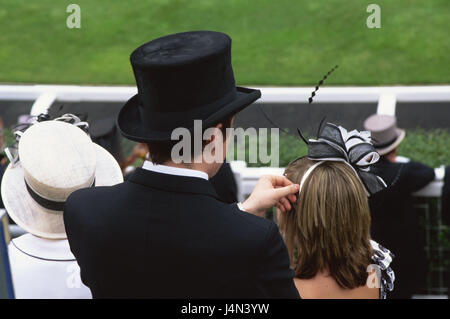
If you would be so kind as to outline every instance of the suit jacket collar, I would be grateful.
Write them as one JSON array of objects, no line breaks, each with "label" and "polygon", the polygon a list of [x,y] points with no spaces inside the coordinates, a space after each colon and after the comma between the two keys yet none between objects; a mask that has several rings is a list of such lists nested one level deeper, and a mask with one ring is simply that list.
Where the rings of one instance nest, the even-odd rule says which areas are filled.
[{"label": "suit jacket collar", "polygon": [[161,190],[171,192],[199,194],[210,196],[220,200],[220,199],[211,183],[207,180],[196,177],[182,176],[160,173],[142,169],[143,168],[137,168],[133,174],[129,177],[128,182],[139,184],[147,187]]}]

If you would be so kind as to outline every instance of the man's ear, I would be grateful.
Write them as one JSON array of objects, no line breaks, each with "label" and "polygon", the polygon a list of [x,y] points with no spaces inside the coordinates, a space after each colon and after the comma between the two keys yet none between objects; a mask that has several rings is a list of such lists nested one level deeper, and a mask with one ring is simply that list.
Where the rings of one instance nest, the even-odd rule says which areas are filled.
[{"label": "man's ear", "polygon": [[221,128],[222,128],[222,124],[219,124],[213,127],[206,129],[203,136],[204,145],[203,152],[203,156],[204,160],[208,163],[218,162],[223,161],[223,136]]},{"label": "man's ear", "polygon": [[221,123],[219,123],[214,127],[220,130],[222,130],[223,126],[223,124]]},{"label": "man's ear", "polygon": [[205,131],[203,135],[203,141],[205,147],[208,143],[209,144],[214,141],[215,137],[215,136],[216,127],[209,128],[206,130]]},{"label": "man's ear", "polygon": [[[203,135],[203,144],[204,148],[205,146],[210,144],[216,140],[217,138],[216,134],[222,134],[221,128],[223,127],[222,123],[220,123],[215,126],[210,128],[206,129]],[[212,147],[212,145],[209,146]]]}]

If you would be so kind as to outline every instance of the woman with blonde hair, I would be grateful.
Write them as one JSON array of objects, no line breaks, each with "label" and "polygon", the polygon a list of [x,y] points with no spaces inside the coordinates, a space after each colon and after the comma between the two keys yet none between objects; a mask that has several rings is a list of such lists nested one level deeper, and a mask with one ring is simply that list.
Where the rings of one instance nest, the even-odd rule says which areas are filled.
[{"label": "woman with blonde hair", "polygon": [[394,273],[388,266],[394,257],[389,251],[370,239],[370,214],[367,196],[380,190],[385,186],[382,180],[368,171],[369,166],[378,160],[379,156],[375,151],[366,132],[349,131],[327,122],[317,140],[308,140],[308,157],[299,158],[287,166],[285,176],[294,183],[300,184],[299,197],[288,213],[279,214],[280,229],[285,240],[295,274],[295,284],[302,298],[362,298],[369,299],[386,298],[387,291],[393,290]]}]

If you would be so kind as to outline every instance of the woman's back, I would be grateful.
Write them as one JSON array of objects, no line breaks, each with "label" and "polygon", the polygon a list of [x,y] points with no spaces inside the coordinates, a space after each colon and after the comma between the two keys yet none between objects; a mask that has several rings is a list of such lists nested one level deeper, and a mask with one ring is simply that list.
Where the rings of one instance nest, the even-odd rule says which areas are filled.
[{"label": "woman's back", "polygon": [[372,240],[370,240],[373,253],[371,259],[371,264],[367,266],[367,279],[365,285],[358,286],[350,289],[344,288],[338,284],[334,278],[327,271],[318,271],[314,277],[307,279],[294,278],[295,285],[301,297],[305,299],[385,299],[388,291],[393,291],[395,276],[390,266],[394,256],[389,250]]},{"label": "woman's back", "polygon": [[318,272],[316,276],[310,279],[305,279],[295,278],[294,281],[301,298],[306,299],[379,299],[379,288],[371,288],[366,285],[351,289],[347,289],[340,287],[334,279],[329,275],[323,272]]}]

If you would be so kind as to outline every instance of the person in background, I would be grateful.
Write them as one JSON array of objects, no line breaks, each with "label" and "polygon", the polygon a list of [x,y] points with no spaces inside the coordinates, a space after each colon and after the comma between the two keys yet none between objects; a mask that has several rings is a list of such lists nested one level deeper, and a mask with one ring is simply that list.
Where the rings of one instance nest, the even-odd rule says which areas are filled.
[{"label": "person in background", "polygon": [[111,153],[116,160],[119,164],[123,162],[123,157],[121,143],[121,137],[114,117],[105,117],[103,118],[97,119],[89,123],[89,133],[91,138],[93,142],[99,145]]},{"label": "person in background", "polygon": [[[445,167],[444,179],[443,177],[444,184],[442,190],[442,220],[445,225],[450,226],[450,164]],[[449,280],[450,282],[450,277]]]},{"label": "person in background", "polygon": [[148,146],[144,143],[137,143],[133,148],[131,153],[125,160],[121,162],[120,166],[123,172],[125,173],[127,168],[131,166],[137,161],[139,160],[139,164],[138,167],[141,167],[143,163],[147,157],[149,151],[148,150]]},{"label": "person in background", "polygon": [[364,121],[364,128],[371,132],[374,145],[381,157],[380,161],[371,167],[371,171],[381,177],[388,184],[386,189],[370,197],[369,201],[372,217],[372,238],[381,241],[395,253],[396,285],[392,298],[410,298],[415,294],[419,294],[424,287],[427,274],[427,261],[424,249],[424,242],[419,230],[419,217],[413,207],[412,194],[425,186],[436,178],[434,169],[421,163],[412,161],[406,162],[396,162],[398,145],[402,142],[406,135],[405,130],[398,128],[395,116],[373,114]]},{"label": "person in background", "polygon": [[[7,163],[7,159],[4,153],[5,144],[4,127],[2,118],[0,116],[0,186],[1,184],[4,172],[6,168]],[[4,208],[4,207],[1,194],[0,195],[0,208]]]},{"label": "person in background", "polygon": [[8,249],[16,298],[37,299],[58,298],[92,298],[91,291],[81,282],[78,264],[70,250],[64,226],[63,209],[66,199],[73,191],[86,187],[109,186],[123,181],[120,169],[114,158],[104,149],[93,143],[87,134],[77,126],[65,121],[78,119],[75,117],[66,115],[58,120],[46,120],[32,125],[22,132],[18,145],[18,153],[10,159],[10,163],[4,174],[1,191],[7,213],[27,233],[10,241]]},{"label": "person in background", "polygon": [[[450,165],[447,165],[445,169],[444,180],[443,178],[444,184],[442,190],[442,220],[444,224],[448,227],[450,227]],[[447,275],[446,284],[449,293],[450,295],[450,275]],[[450,237],[450,234],[446,235]]]}]

